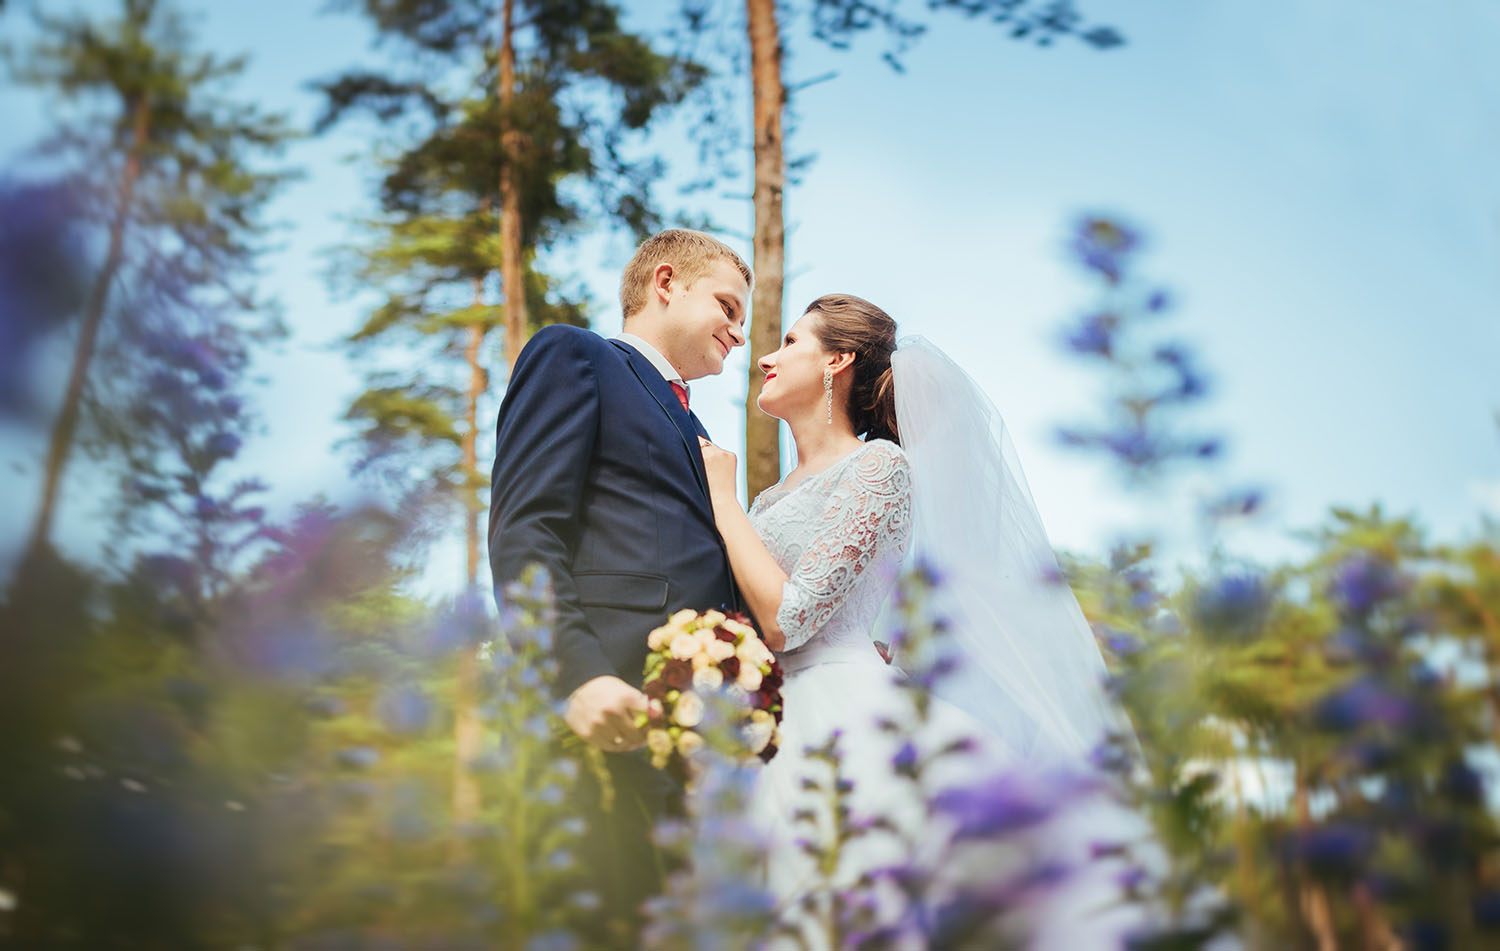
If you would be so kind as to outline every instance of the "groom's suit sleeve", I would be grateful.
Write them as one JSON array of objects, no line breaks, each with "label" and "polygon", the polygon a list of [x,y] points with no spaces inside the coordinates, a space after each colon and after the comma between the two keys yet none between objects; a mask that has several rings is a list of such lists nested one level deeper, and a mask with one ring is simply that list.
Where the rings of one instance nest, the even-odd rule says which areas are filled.
[{"label": "groom's suit sleeve", "polygon": [[617,673],[584,616],[570,569],[580,526],[580,507],[597,437],[600,410],[597,371],[578,329],[557,327],[542,329],[522,351],[515,367],[499,415],[490,509],[489,554],[497,599],[506,583],[520,577],[528,564],[538,563],[548,572],[555,596],[556,619],[552,652],[560,667],[554,687],[562,698],[593,677]]}]

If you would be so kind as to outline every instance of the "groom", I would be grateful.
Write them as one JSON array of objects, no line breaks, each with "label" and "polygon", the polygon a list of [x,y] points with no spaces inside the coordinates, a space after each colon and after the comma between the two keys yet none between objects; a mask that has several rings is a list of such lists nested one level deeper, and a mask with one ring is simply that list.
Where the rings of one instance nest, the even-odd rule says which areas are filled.
[{"label": "groom", "polygon": [[557,599],[553,654],[560,668],[554,687],[565,703],[565,724],[583,741],[606,752],[614,791],[612,809],[585,769],[577,797],[590,825],[585,859],[612,914],[632,919],[635,907],[657,884],[645,870],[650,821],[671,809],[678,790],[638,752],[645,738],[633,721],[647,703],[640,689],[648,632],[677,610],[736,606],[728,558],[714,522],[698,439],[706,431],[688,406],[687,381],[721,372],[730,349],[742,345],[751,271],[734,251],[706,233],[670,229],[645,240],[624,270],[620,293],[625,331],[609,341],[585,329],[558,325],[539,330],[518,356],[499,414],[489,522],[489,554],[496,593],[535,562],[547,570]]}]

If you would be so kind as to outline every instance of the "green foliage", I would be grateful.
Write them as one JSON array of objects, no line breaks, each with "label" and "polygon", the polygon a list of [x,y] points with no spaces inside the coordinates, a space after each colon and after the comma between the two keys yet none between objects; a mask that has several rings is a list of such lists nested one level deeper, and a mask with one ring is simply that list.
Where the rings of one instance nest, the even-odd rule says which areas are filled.
[{"label": "green foliage", "polygon": [[347,5],[360,10],[406,55],[389,73],[357,70],[319,84],[327,99],[320,130],[361,112],[387,123],[403,118],[402,137],[390,143],[379,186],[380,215],[365,223],[371,239],[338,262],[338,280],[385,296],[348,340],[353,353],[371,362],[370,387],[349,408],[363,452],[361,463],[404,487],[418,485],[456,502],[471,524],[478,518],[486,485],[472,445],[489,391],[490,331],[505,322],[507,309],[495,279],[503,251],[498,222],[501,171],[511,174],[518,197],[527,331],[557,322],[586,326],[591,302],[565,279],[546,274],[538,259],[581,228],[602,222],[643,234],[657,225],[649,189],[662,170],[654,157],[629,158],[629,139],[697,82],[703,71],[693,63],[656,53],[645,38],[621,30],[617,8],[606,2],[520,3],[513,40],[517,53],[513,101],[505,105],[499,91],[498,13],[493,4],[465,0],[372,2]]}]

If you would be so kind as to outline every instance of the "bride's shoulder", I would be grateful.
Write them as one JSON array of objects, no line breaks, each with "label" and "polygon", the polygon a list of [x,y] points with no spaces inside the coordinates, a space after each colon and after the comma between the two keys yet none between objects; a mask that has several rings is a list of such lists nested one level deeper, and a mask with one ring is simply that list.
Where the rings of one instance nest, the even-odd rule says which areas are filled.
[{"label": "bride's shoulder", "polygon": [[905,451],[897,442],[884,438],[873,438],[866,441],[864,451],[867,456],[895,460],[906,461]]},{"label": "bride's shoulder", "polygon": [[909,464],[905,452],[898,443],[884,438],[870,439],[861,450],[858,461],[859,467],[865,474],[880,477],[888,477],[893,474],[905,478],[909,471]]}]

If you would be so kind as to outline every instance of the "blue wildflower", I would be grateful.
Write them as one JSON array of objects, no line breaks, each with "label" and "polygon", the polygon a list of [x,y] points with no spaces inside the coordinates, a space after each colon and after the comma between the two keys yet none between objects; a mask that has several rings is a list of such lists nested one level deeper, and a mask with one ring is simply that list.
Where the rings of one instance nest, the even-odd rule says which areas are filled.
[{"label": "blue wildflower", "polygon": [[1130,466],[1139,467],[1148,465],[1159,460],[1161,447],[1143,429],[1132,429],[1123,432],[1106,435],[1103,439],[1103,445],[1123,462]]},{"label": "blue wildflower", "polygon": [[917,774],[918,752],[914,744],[908,740],[901,747],[893,757],[891,763],[893,769],[898,775],[915,778]]},{"label": "blue wildflower", "polygon": [[206,444],[207,451],[213,455],[222,458],[232,458],[239,450],[242,444],[241,438],[231,433],[221,432],[210,437]]},{"label": "blue wildflower", "polygon": [[1118,319],[1114,314],[1104,313],[1090,315],[1084,319],[1083,324],[1067,335],[1065,339],[1068,347],[1077,353],[1085,355],[1095,354],[1108,358],[1112,356],[1114,343],[1113,335],[1118,326]]},{"label": "blue wildflower", "polygon": [[1111,283],[1118,283],[1122,275],[1125,257],[1138,248],[1140,241],[1140,234],[1114,221],[1101,217],[1088,217],[1079,222],[1070,245],[1071,250],[1084,266],[1099,273]]},{"label": "blue wildflower", "polygon": [[1329,593],[1350,612],[1359,615],[1367,613],[1380,603],[1398,595],[1405,589],[1405,582],[1388,559],[1368,552],[1358,552],[1348,557],[1336,568],[1329,586]]},{"label": "blue wildflower", "polygon": [[1375,842],[1369,829],[1350,823],[1328,823],[1310,828],[1301,834],[1299,842],[1299,854],[1311,873],[1319,877],[1347,879],[1357,874],[1373,850]]},{"label": "blue wildflower", "polygon": [[956,821],[955,840],[993,837],[1035,825],[1045,820],[1052,812],[1052,797],[1038,794],[1011,776],[1003,776],[993,780],[941,791],[932,799],[932,805],[938,812],[947,814]]},{"label": "blue wildflower", "polygon": [[1247,573],[1225,574],[1196,591],[1191,610],[1195,624],[1204,635],[1212,639],[1244,641],[1258,634],[1264,626],[1272,603],[1270,590],[1258,575]]},{"label": "blue wildflower", "polygon": [[1410,700],[1391,690],[1387,685],[1375,678],[1364,678],[1323,697],[1313,708],[1313,721],[1319,728],[1331,732],[1349,732],[1364,726],[1378,726],[1399,730],[1413,722],[1415,712]]}]

